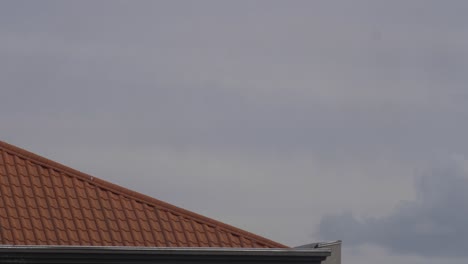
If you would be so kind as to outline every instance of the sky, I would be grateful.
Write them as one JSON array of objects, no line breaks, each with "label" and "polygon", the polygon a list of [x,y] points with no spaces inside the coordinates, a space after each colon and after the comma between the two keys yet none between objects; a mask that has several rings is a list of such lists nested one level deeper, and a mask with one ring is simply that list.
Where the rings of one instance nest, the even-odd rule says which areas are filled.
[{"label": "sky", "polygon": [[276,1],[202,1],[38,1],[6,0],[0,2],[0,139],[87,173],[291,246],[343,239],[343,263],[438,263],[459,264],[468,262],[468,232],[464,225],[468,219],[468,35],[468,2],[459,0],[438,1],[434,0]]}]

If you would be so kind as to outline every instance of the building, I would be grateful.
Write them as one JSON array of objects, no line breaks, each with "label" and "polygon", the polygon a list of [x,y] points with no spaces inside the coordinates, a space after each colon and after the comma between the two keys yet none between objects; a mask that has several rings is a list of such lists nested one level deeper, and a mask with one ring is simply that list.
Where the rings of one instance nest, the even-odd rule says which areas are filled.
[{"label": "building", "polygon": [[103,263],[112,259],[116,263],[149,263],[156,260],[176,263],[201,261],[205,262],[225,260],[254,263],[274,260],[280,262],[298,262],[319,263],[331,254],[329,249],[308,248],[294,249],[268,239],[141,194],[80,172],[12,145],[0,141],[0,263],[16,263],[20,260],[27,260],[33,263],[59,258],[61,263],[74,263],[81,258],[88,258],[85,263]]},{"label": "building", "polygon": [[341,249],[342,241],[340,240],[336,240],[338,241],[313,243],[297,247],[295,248],[300,249],[322,249],[327,248],[325,249],[330,249],[330,256],[326,257],[328,258],[321,263],[324,264],[341,264]]}]

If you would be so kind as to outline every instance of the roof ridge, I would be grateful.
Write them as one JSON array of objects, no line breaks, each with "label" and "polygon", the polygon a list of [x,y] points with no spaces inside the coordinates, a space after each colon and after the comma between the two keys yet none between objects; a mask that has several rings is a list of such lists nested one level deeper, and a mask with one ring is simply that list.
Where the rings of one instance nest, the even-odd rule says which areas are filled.
[{"label": "roof ridge", "polygon": [[8,152],[12,152],[16,155],[41,165],[49,167],[55,170],[64,172],[64,173],[115,193],[121,195],[134,199],[152,206],[158,208],[164,209],[178,215],[186,216],[194,218],[194,219],[223,229],[233,234],[246,236],[257,242],[280,248],[287,248],[287,246],[266,238],[241,229],[219,221],[196,213],[155,198],[129,189],[101,179],[46,158],[16,146],[10,144],[0,140],[0,148]]}]

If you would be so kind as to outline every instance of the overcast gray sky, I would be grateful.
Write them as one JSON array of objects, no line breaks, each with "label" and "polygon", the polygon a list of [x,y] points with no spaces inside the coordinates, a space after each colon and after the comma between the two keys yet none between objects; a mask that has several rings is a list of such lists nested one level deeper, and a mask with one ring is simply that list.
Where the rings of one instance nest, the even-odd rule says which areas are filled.
[{"label": "overcast gray sky", "polygon": [[344,239],[344,263],[468,263],[468,236],[465,225],[468,219],[468,139],[468,1],[406,0],[296,1],[25,1],[0,1],[0,111],[1,139],[93,175],[292,246],[323,240]]}]

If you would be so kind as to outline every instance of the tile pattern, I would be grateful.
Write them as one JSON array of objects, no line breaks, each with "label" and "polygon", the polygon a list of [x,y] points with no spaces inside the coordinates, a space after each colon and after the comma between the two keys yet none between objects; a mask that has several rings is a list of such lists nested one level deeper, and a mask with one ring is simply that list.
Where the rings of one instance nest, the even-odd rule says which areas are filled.
[{"label": "tile pattern", "polygon": [[203,216],[188,211],[82,173],[19,148],[0,141],[0,244],[9,245],[72,245],[174,247],[246,247],[250,248],[267,247],[281,248],[286,246]]}]

